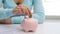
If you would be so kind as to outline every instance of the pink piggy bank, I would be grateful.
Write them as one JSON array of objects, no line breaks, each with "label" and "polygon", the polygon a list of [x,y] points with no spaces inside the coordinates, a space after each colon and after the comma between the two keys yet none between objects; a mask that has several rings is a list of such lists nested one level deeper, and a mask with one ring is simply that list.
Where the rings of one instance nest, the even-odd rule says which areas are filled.
[{"label": "pink piggy bank", "polygon": [[33,18],[26,18],[22,21],[21,25],[25,32],[35,32],[37,28],[38,24],[38,20],[37,20]]}]

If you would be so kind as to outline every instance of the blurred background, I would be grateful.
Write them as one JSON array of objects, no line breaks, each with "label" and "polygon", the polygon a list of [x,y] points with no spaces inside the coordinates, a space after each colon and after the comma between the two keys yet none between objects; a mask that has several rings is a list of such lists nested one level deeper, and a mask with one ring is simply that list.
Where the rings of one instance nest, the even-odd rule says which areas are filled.
[{"label": "blurred background", "polygon": [[60,21],[60,3],[59,5],[60,1],[60,0],[43,0],[43,4],[45,12],[46,18],[47,23],[49,20],[50,23],[54,22],[55,23],[59,23]]}]

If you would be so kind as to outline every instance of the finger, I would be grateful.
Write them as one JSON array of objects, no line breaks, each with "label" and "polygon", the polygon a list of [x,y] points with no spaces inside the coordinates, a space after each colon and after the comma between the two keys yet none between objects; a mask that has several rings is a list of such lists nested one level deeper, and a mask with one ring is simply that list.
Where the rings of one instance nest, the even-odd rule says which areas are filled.
[{"label": "finger", "polygon": [[30,16],[29,15],[29,11],[28,13],[27,7],[24,7],[25,16],[26,15]]},{"label": "finger", "polygon": [[22,14],[21,9],[19,9],[18,12],[18,14]]},{"label": "finger", "polygon": [[17,6],[16,9],[20,9],[20,6]]},{"label": "finger", "polygon": [[22,9],[19,9],[18,13],[20,14],[24,14],[24,8],[20,8]]},{"label": "finger", "polygon": [[24,7],[21,7],[21,10],[22,14],[25,14],[25,10]]},{"label": "finger", "polygon": [[21,9],[22,14],[25,14],[24,9]]},{"label": "finger", "polygon": [[21,5],[19,5],[15,8],[19,9],[23,6]]},{"label": "finger", "polygon": [[31,11],[27,8],[29,14],[29,18],[32,18],[32,14]]},{"label": "finger", "polygon": [[24,7],[23,7],[21,11],[23,12],[24,15],[26,10]]},{"label": "finger", "polygon": [[14,14],[17,14],[17,10],[15,8],[13,11]]},{"label": "finger", "polygon": [[20,10],[16,8],[15,11],[16,11]]},{"label": "finger", "polygon": [[26,12],[25,10],[26,14],[26,15],[30,16],[28,10],[26,9],[25,8]]},{"label": "finger", "polygon": [[30,17],[28,18],[32,18],[32,14],[28,7],[26,6],[23,7],[28,11],[26,11],[27,13],[26,14]]}]

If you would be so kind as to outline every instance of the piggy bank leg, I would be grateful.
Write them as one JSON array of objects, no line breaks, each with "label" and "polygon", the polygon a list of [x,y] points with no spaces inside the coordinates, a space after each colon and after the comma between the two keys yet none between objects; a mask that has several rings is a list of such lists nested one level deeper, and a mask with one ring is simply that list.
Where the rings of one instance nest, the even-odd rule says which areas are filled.
[{"label": "piggy bank leg", "polygon": [[28,31],[30,32],[35,32],[37,30],[35,29],[31,30]]},{"label": "piggy bank leg", "polygon": [[33,30],[34,33],[36,30]]},{"label": "piggy bank leg", "polygon": [[35,32],[35,30],[25,30],[25,32]]},{"label": "piggy bank leg", "polygon": [[24,30],[24,32],[28,32],[30,30]]},{"label": "piggy bank leg", "polygon": [[36,30],[24,30],[24,32],[34,32]]},{"label": "piggy bank leg", "polygon": [[27,32],[34,32],[34,30],[30,30]]}]

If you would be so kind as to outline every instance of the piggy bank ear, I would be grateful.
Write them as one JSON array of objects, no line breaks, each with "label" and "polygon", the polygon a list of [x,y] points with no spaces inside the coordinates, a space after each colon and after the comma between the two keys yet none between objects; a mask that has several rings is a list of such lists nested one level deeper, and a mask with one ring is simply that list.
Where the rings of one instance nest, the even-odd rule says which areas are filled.
[{"label": "piggy bank ear", "polygon": [[24,22],[27,22],[28,21],[27,17],[25,20],[24,18]]},{"label": "piggy bank ear", "polygon": [[24,19],[28,19],[30,17],[26,16],[25,15]]}]

